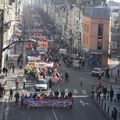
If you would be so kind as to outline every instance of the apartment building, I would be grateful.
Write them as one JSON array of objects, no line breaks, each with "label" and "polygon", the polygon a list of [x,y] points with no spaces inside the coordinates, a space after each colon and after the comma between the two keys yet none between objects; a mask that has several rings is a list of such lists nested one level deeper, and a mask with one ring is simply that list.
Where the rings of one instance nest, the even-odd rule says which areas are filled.
[{"label": "apartment building", "polygon": [[109,20],[110,22],[109,15],[109,9],[105,6],[96,6],[94,7],[88,7],[85,11],[83,21],[83,43],[84,47],[85,57],[87,64],[93,67],[96,66],[107,66],[108,60],[108,55],[109,39]]}]

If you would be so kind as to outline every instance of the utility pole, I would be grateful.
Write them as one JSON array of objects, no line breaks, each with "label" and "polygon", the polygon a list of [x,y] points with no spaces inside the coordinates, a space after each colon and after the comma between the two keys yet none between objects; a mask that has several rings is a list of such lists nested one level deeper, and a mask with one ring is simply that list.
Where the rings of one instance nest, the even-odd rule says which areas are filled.
[{"label": "utility pole", "polygon": [[65,5],[66,3],[66,22],[65,27],[65,31],[67,31],[68,18],[68,9],[69,11],[68,4],[68,0],[64,0],[66,1]]},{"label": "utility pole", "polygon": [[2,56],[3,42],[3,34],[4,20],[4,10],[0,10],[0,70],[2,67]]}]

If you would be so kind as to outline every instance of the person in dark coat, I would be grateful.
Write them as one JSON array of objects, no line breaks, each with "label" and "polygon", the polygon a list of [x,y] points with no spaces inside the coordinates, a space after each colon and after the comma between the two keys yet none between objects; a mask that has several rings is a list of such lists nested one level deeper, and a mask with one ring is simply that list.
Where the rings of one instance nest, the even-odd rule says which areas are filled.
[{"label": "person in dark coat", "polygon": [[2,98],[4,94],[4,89],[1,84],[0,82],[0,98]]},{"label": "person in dark coat", "polygon": [[114,107],[112,111],[112,117],[114,120],[118,120],[117,119],[118,112],[116,108]]},{"label": "person in dark coat", "polygon": [[68,98],[72,98],[72,92],[69,92],[68,94]]},{"label": "person in dark coat", "polygon": [[103,98],[106,99],[107,89],[106,87],[103,87]]},{"label": "person in dark coat", "polygon": [[113,100],[114,92],[112,88],[110,90],[110,94],[109,92],[110,96],[110,100],[112,103]]},{"label": "person in dark coat", "polygon": [[64,99],[65,95],[65,91],[63,89],[61,92],[61,99]]},{"label": "person in dark coat", "polygon": [[117,74],[119,77],[119,67],[117,70]]},{"label": "person in dark coat", "polygon": [[69,75],[66,71],[65,76],[65,82],[69,82]]},{"label": "person in dark coat", "polygon": [[120,100],[120,93],[117,93],[117,101],[119,104]]},{"label": "person in dark coat", "polygon": [[55,99],[58,99],[59,94],[58,90],[54,92],[54,95]]},{"label": "person in dark coat", "polygon": [[50,79],[48,83],[49,84],[49,88],[52,88],[52,80]]},{"label": "person in dark coat", "polygon": [[12,63],[11,62],[12,73],[14,73],[15,67],[16,66]]},{"label": "person in dark coat", "polygon": [[5,75],[7,76],[8,71],[7,67],[4,66],[3,69],[3,73],[7,74]]},{"label": "person in dark coat", "polygon": [[19,98],[20,96],[18,92],[16,92],[15,97],[15,105],[17,105],[19,101]]},{"label": "person in dark coat", "polygon": [[12,100],[13,98],[13,89],[10,89],[9,96],[9,100]]}]

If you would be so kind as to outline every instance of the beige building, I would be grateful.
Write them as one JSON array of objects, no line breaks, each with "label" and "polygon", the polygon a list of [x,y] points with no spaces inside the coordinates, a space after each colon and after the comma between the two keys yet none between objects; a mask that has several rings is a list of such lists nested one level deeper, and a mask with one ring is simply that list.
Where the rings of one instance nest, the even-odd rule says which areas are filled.
[{"label": "beige building", "polygon": [[7,49],[3,52],[2,53],[2,48],[4,48],[10,44],[12,37],[16,30],[16,26],[18,22],[19,21],[15,21],[20,19],[20,17],[18,16],[22,15],[22,4],[21,0],[14,0],[16,1],[8,0],[0,0],[0,7],[4,12],[4,20],[3,22],[5,26],[6,24],[6,27],[4,27],[3,32],[4,30],[3,35],[3,45],[1,46],[1,50],[0,50],[2,54],[0,57],[2,58],[0,58],[2,62],[1,63],[1,67],[5,66],[6,64],[6,55],[9,54],[9,50]]}]

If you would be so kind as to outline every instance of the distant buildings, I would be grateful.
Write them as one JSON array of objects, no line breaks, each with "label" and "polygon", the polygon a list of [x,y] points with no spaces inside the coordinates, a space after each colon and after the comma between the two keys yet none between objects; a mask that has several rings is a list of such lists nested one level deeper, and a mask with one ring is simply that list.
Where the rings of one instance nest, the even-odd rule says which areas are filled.
[{"label": "distant buildings", "polygon": [[[45,12],[49,13],[48,14],[54,22],[56,27],[64,40],[68,44],[69,48],[70,46],[69,53],[77,53],[82,54],[84,58],[87,57],[87,59],[92,60],[90,59],[94,60],[90,63],[87,64],[92,65],[98,65],[106,66],[107,64],[107,57],[109,42],[109,11],[107,7],[106,6],[106,0],[48,0],[46,4],[45,2],[47,1],[43,0],[42,1],[42,8]],[[88,50],[90,54],[91,54],[89,59],[86,55],[86,52],[88,55]],[[98,35],[102,35],[102,38],[98,38],[101,37]],[[92,53],[95,53],[93,56]],[[95,63],[95,64],[92,63],[96,62]],[[95,7],[98,6],[100,7]]]},{"label": "distant buildings", "polygon": [[[12,37],[13,35],[18,29],[17,21],[15,20],[22,20],[22,12],[23,8],[22,10],[23,5],[21,0],[0,0],[0,10],[3,10],[4,11],[3,18],[2,17],[1,13],[0,16],[1,19],[0,20],[0,22],[3,22],[2,27],[3,27],[2,30],[4,30],[0,32],[1,35],[0,36],[2,36],[3,36],[3,38],[1,37],[0,42],[0,68],[2,68],[6,63],[5,64],[6,60],[6,56],[7,56],[9,52],[8,51],[4,51],[3,53],[2,48],[3,48],[10,44],[12,39],[13,39]],[[3,26],[4,23],[4,28]]]},{"label": "distant buildings", "polygon": [[117,3],[112,1],[108,3],[108,7],[110,8],[110,17],[111,15],[110,20],[111,21],[110,24],[111,24],[110,27],[111,25],[110,32],[111,30],[110,35],[110,51],[109,52],[111,57],[118,58],[120,55],[120,3]]}]

